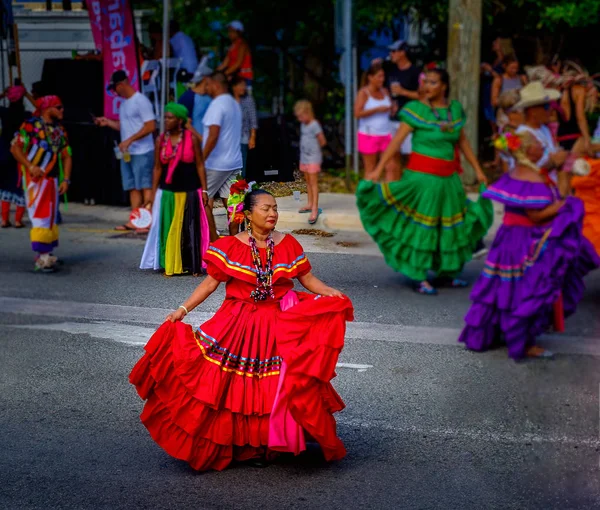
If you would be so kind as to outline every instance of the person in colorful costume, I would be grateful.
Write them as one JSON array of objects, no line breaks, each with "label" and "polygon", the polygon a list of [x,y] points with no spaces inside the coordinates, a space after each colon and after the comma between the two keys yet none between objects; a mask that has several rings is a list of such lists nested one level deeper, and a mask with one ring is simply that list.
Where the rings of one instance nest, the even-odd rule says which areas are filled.
[{"label": "person in colorful costume", "polygon": [[206,176],[201,149],[191,131],[184,127],[188,120],[188,111],[185,106],[175,103],[168,103],[165,108],[165,132],[156,140],[153,186],[152,225],[147,239],[140,266],[141,269],[164,269],[166,276],[190,273],[196,276],[200,274],[206,266],[202,259],[209,245],[209,228],[205,209],[208,199],[206,188]]},{"label": "person in colorful costume", "polygon": [[[248,220],[247,231],[215,241],[205,255],[209,275],[179,308],[170,314],[145,347],[146,353],[131,371],[130,380],[146,403],[140,418],[155,441],[171,456],[187,462],[196,470],[223,470],[233,461],[247,461],[262,468],[275,452],[301,453],[310,439],[319,443],[327,461],[340,460],[347,452],[337,435],[334,413],[343,409],[344,403],[331,384],[337,360],[344,343],[346,321],[353,320],[352,302],[338,291],[327,286],[313,275],[309,261],[297,240],[275,230],[278,217],[276,200],[264,190],[254,190],[245,195],[242,221]],[[205,301],[223,281],[227,284],[225,300],[215,316],[195,330],[181,321],[190,311]],[[311,294],[292,291],[296,278]]]},{"label": "person in colorful costume", "polygon": [[27,91],[21,84],[9,87],[3,94],[0,94],[0,98],[7,98],[9,102],[8,108],[0,108],[0,117],[2,125],[2,131],[0,135],[0,191],[1,213],[1,228],[11,227],[10,216],[11,203],[16,207],[14,228],[24,228],[22,221],[25,210],[25,203],[21,175],[18,165],[11,154],[11,143],[14,136],[22,124],[25,118],[24,98],[26,97]]},{"label": "person in colorful costume", "polygon": [[21,167],[23,173],[26,203],[32,227],[30,236],[33,251],[38,253],[34,269],[45,272],[50,272],[56,269],[57,258],[51,253],[58,245],[59,233],[57,219],[59,196],[65,194],[69,187],[72,167],[71,151],[66,132],[60,123],[63,117],[63,104],[57,96],[45,96],[38,101],[37,115],[25,121],[13,141],[11,152]]},{"label": "person in colorful costume", "polygon": [[551,327],[556,303],[562,303],[565,316],[573,314],[584,290],[583,276],[600,265],[600,259],[591,244],[582,234],[583,203],[572,195],[561,199],[556,184],[536,166],[544,154],[544,147],[532,133],[519,135],[505,135],[506,145],[516,159],[516,169],[505,174],[482,195],[505,205],[503,224],[498,231],[486,261],[484,269],[471,293],[472,305],[465,318],[466,326],[458,339],[470,350],[485,351],[501,339],[507,344],[509,356],[514,359],[526,357],[550,357],[551,353],[535,345],[535,338]]},{"label": "person in colorful costume", "polygon": [[[357,191],[357,202],[362,222],[366,230],[377,243],[388,265],[416,282],[416,292],[429,295],[437,294],[437,290],[426,280],[428,271],[434,271],[438,277],[450,279],[453,287],[462,287],[467,284],[457,277],[493,222],[493,209],[490,201],[482,199],[473,203],[467,199],[459,176],[460,164],[458,154],[459,148],[475,169],[479,182],[485,183],[486,179],[463,131],[466,118],[463,108],[458,101],[449,101],[449,78],[446,70],[428,70],[424,89],[426,98],[422,101],[412,101],[406,105],[400,114],[402,122],[391,143],[383,154],[374,172],[374,181],[360,181]],[[399,182],[377,183],[387,162],[394,156],[402,142],[412,132],[412,154]]]}]

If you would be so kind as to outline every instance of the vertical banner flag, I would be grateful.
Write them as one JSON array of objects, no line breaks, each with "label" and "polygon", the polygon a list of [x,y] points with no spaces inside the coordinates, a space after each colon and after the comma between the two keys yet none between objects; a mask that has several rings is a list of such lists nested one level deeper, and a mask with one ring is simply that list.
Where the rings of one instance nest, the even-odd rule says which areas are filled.
[{"label": "vertical banner flag", "polygon": [[138,59],[133,13],[129,0],[99,0],[101,4],[101,10],[102,50],[104,66],[104,88],[105,92],[104,109],[104,115],[111,119],[118,119],[119,108],[123,100],[113,91],[108,91],[107,87],[114,72],[118,70],[125,71],[133,88],[140,91],[140,81]]},{"label": "vertical banner flag", "polygon": [[102,53],[102,49],[103,45],[101,19],[101,0],[88,0],[87,4],[88,12],[90,17],[90,21],[93,38],[95,46],[97,52]]}]

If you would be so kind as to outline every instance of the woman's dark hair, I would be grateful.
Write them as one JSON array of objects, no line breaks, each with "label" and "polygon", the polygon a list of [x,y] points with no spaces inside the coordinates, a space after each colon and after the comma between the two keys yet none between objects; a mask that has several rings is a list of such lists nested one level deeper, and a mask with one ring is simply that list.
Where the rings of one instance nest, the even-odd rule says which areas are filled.
[{"label": "woman's dark hair", "polygon": [[236,75],[231,79],[230,84],[230,88],[233,90],[234,87],[243,82],[245,82],[245,79],[242,77],[238,75]]},{"label": "woman's dark hair", "polygon": [[249,211],[250,213],[255,206],[259,196],[267,195],[274,196],[269,192],[262,189],[257,189],[248,193],[245,198],[244,203],[244,211]]},{"label": "woman's dark hair", "polygon": [[437,74],[442,84],[446,85],[445,96],[447,99],[450,94],[450,77],[448,72],[444,69],[438,67],[427,71],[427,74],[433,73]]},{"label": "woman's dark hair", "polygon": [[518,60],[515,54],[509,54],[504,57],[502,61],[502,64],[504,68],[508,67],[510,64],[514,63],[518,63]]},{"label": "woman's dark hair", "polygon": [[368,69],[364,72],[361,78],[361,87],[367,86],[368,82],[368,77],[373,76],[380,72],[384,70],[382,62],[375,62],[370,65]]}]

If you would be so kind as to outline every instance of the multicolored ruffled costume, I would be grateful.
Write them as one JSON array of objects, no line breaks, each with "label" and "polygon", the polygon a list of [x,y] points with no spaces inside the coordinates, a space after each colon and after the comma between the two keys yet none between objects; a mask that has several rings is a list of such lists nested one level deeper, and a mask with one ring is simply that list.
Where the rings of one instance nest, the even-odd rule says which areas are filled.
[{"label": "multicolored ruffled costume", "polygon": [[163,269],[168,276],[187,273],[200,274],[206,266],[202,260],[209,245],[209,227],[202,197],[203,192],[195,160],[192,136],[190,130],[183,130],[181,142],[174,148],[170,138],[163,134],[159,140],[162,171],[160,183],[156,193],[152,209],[152,225],[145,246],[139,269]]},{"label": "multicolored ruffled costume", "polygon": [[[428,106],[418,101],[411,101],[400,113],[401,121],[413,127],[412,154],[400,181],[382,184],[364,181],[359,184],[357,192],[357,203],[364,228],[379,246],[389,266],[416,281],[425,281],[429,269],[441,276],[455,277],[461,271],[465,263],[469,261],[477,244],[485,235],[494,220],[492,203],[484,199],[474,202],[468,200],[459,176],[460,166],[457,150],[460,134],[466,119],[463,109],[459,102],[453,100],[447,108],[437,109],[438,118]],[[447,125],[448,129],[441,129],[446,122],[439,119],[452,119]]]},{"label": "multicolored ruffled costume", "polygon": [[60,124],[46,124],[42,118],[35,117],[25,121],[22,125],[13,142],[19,145],[29,162],[41,168],[44,172],[44,176],[40,178],[33,178],[25,168],[21,168],[25,183],[25,196],[28,213],[32,226],[30,237],[33,251],[43,254],[49,253],[58,246],[59,230],[56,222],[59,200],[59,183],[63,177],[63,156],[70,155],[71,151],[66,132]]},{"label": "multicolored ruffled costume", "polygon": [[[256,302],[249,296],[256,288],[257,278],[249,246],[235,237],[222,238],[209,247],[205,257],[209,275],[221,282],[226,282],[226,299],[214,317],[195,330],[180,322],[163,324],[145,347],[146,353],[131,372],[130,380],[146,403],[141,418],[154,440],[169,454],[188,463],[196,470],[224,469],[234,460],[247,460],[270,451],[300,453],[305,447],[305,434],[319,443],[327,460],[342,459],[346,450],[336,433],[334,413],[344,408],[343,402],[330,383],[344,340],[346,322],[354,318],[350,299],[331,298],[302,293],[290,293],[294,285],[292,279],[307,274],[312,268],[299,243],[289,234],[275,247],[273,258],[273,290],[276,298]],[[266,259],[265,249],[259,249],[264,263]]]},{"label": "multicolored ruffled costume", "polygon": [[583,234],[593,245],[597,253],[600,254],[600,159],[587,159],[591,170],[587,176],[573,176],[571,183],[577,197],[583,201],[585,212],[583,223]]},{"label": "multicolored ruffled costume", "polygon": [[573,313],[584,292],[583,276],[600,265],[600,260],[589,241],[582,235],[583,205],[579,199],[570,196],[554,219],[543,225],[533,223],[526,214],[527,210],[542,210],[558,199],[557,189],[546,184],[522,181],[505,174],[482,195],[505,205],[503,224],[498,231],[488,256],[483,272],[472,290],[471,297],[473,303],[465,318],[466,325],[459,339],[467,348],[477,351],[484,351],[502,338],[507,345],[509,356],[515,359],[523,358],[528,347],[534,344],[535,338],[547,330],[552,323],[554,303],[563,295],[565,317]]}]

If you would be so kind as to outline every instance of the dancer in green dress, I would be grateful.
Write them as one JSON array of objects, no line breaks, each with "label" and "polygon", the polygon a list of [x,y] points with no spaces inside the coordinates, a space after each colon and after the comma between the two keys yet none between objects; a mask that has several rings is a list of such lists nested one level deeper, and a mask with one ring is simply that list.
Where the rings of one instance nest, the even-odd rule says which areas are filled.
[{"label": "dancer in green dress", "polygon": [[389,266],[416,282],[416,291],[422,294],[433,295],[438,292],[427,280],[428,271],[434,271],[438,278],[449,279],[454,287],[464,287],[467,283],[457,278],[465,263],[469,261],[477,244],[485,235],[493,220],[493,207],[489,200],[483,199],[473,202],[467,199],[459,175],[461,171],[459,149],[476,171],[478,181],[484,186],[487,180],[462,129],[467,118],[459,101],[449,101],[449,78],[446,70],[436,69],[427,73],[425,83],[425,100],[408,102],[400,114],[402,122],[391,143],[382,156],[375,170],[375,181],[379,180],[385,165],[396,153],[407,136],[412,132],[412,154],[400,181],[388,183],[361,181],[357,191],[357,202],[363,224],[366,230],[378,244]]}]

